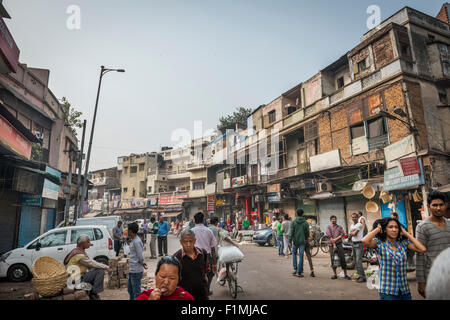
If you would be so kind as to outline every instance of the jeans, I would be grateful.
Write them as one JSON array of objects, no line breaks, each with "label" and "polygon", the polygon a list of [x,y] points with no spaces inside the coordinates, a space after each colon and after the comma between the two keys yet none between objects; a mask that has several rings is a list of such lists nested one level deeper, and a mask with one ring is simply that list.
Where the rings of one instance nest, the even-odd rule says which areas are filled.
[{"label": "jeans", "polygon": [[353,250],[352,255],[353,253],[353,259],[355,262],[356,268],[360,278],[366,279],[365,273],[362,262],[363,252],[363,243],[361,242],[357,242],[359,243],[353,243]]},{"label": "jeans", "polygon": [[120,251],[121,246],[120,244],[120,240],[118,239],[114,239],[114,251],[116,252],[116,256],[118,256]]},{"label": "jeans", "polygon": [[130,300],[134,300],[138,297],[141,292],[141,281],[143,276],[143,272],[139,272],[141,273],[129,273],[128,283],[127,286],[128,292],[130,296]]},{"label": "jeans", "polygon": [[[300,245],[298,246],[294,244],[293,244],[292,248],[293,258],[293,267],[297,272],[297,274],[301,274],[301,272],[303,269],[303,264],[305,248],[305,244]],[[297,252],[298,250],[299,260],[297,264],[297,261]]]},{"label": "jeans", "polygon": [[[311,273],[312,272],[314,271],[312,259],[311,252],[311,248],[307,242],[305,245],[305,254],[307,258]],[[303,269],[302,268],[301,273],[303,273]]]},{"label": "jeans", "polygon": [[274,244],[274,247],[278,247],[278,237],[276,232],[277,231],[273,232],[272,233],[273,237],[272,235],[274,242],[273,240]]},{"label": "jeans", "polygon": [[277,236],[278,246],[278,251],[279,255],[283,255],[284,245],[283,235],[279,235]]},{"label": "jeans", "polygon": [[289,237],[284,235],[283,234],[283,239],[285,251],[286,251],[286,255],[288,255],[291,251],[289,247]]},{"label": "jeans", "polygon": [[155,257],[157,256],[156,247],[157,237],[158,239],[157,234],[151,234],[150,237],[150,249],[151,257]]},{"label": "jeans", "polygon": [[379,293],[380,299],[381,300],[412,300],[411,295],[410,293],[406,294],[394,295],[386,295],[388,294]]},{"label": "jeans", "polygon": [[162,256],[164,252],[164,255],[168,255],[167,254],[167,250],[168,252],[167,245],[167,235],[165,236],[158,236],[158,251],[160,256]]}]

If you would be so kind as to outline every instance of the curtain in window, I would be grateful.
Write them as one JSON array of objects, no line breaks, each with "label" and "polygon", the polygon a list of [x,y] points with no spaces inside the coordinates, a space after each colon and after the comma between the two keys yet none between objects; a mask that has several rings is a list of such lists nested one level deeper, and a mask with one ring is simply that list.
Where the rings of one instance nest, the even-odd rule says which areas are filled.
[{"label": "curtain in window", "polygon": [[351,127],[351,138],[354,139],[365,135],[364,125],[362,124],[360,125]]},{"label": "curtain in window", "polygon": [[371,138],[380,136],[385,134],[385,132],[383,122],[383,118],[378,118],[380,119],[377,119],[368,123],[369,131],[369,137]]}]

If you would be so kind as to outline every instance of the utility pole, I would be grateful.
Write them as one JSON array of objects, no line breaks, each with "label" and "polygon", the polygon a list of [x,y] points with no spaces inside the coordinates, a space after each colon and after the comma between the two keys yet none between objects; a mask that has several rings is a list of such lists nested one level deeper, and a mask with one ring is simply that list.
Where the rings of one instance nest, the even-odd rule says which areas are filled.
[{"label": "utility pole", "polygon": [[81,150],[78,159],[78,175],[77,182],[78,190],[78,194],[75,206],[74,217],[75,222],[81,215],[80,214],[82,203],[81,196],[82,198],[82,187],[80,187],[81,181],[82,169],[82,165],[84,146],[85,137],[86,125],[86,120],[84,120],[83,125],[83,129],[81,145]]},{"label": "utility pole", "polygon": [[70,216],[70,199],[71,193],[70,195],[72,180],[72,175],[73,157],[74,149],[73,151],[72,145],[70,145],[69,150],[64,150],[64,152],[69,152],[69,173],[67,182],[67,186],[64,188],[64,192],[66,195],[65,217],[65,224],[67,225],[69,224]]}]

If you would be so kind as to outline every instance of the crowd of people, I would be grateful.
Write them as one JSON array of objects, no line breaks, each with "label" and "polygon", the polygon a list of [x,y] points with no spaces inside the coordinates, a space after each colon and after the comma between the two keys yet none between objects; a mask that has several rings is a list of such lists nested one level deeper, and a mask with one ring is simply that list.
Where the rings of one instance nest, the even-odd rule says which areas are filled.
[{"label": "crowd of people", "polygon": [[[450,255],[450,221],[444,217],[447,207],[446,196],[442,193],[432,190],[427,199],[430,216],[416,226],[416,238],[406,231],[395,216],[387,217],[375,221],[369,233],[363,213],[353,213],[351,217],[353,222],[348,232],[353,246],[352,252],[358,275],[357,282],[362,283],[367,281],[362,262],[364,246],[376,250],[379,264],[379,295],[381,300],[411,300],[411,294],[407,279],[407,266],[408,252],[416,252],[416,277],[418,284],[418,293],[425,298],[438,299],[450,299],[449,259]],[[218,246],[240,246],[231,237],[226,223],[214,216],[207,227],[204,214],[200,212],[195,215],[190,228],[179,229],[181,249],[171,256],[167,256],[167,235],[169,231],[168,223],[161,217],[157,223],[153,216],[145,230],[149,230],[151,259],[156,259],[156,241],[160,258],[155,273],[155,288],[141,292],[141,281],[144,269],[148,268],[144,259],[144,247],[141,239],[138,235],[139,227],[135,222],[128,225],[130,267],[127,287],[131,300],[208,300],[212,292],[210,288],[213,277],[217,274],[220,258],[218,254]],[[292,255],[293,267],[292,276],[304,278],[304,255],[306,254],[310,270],[310,277],[315,277],[310,245],[310,241],[319,230],[315,222],[307,223],[302,209],[297,209],[295,219],[291,220],[287,214],[273,219],[271,226],[279,255],[288,257]],[[79,267],[82,281],[92,284],[91,299],[99,299],[98,293],[103,292],[104,271],[111,271],[109,266],[97,262],[89,258],[85,250],[90,247],[90,238],[86,235],[81,235],[77,241],[77,247],[68,254],[63,263],[68,267],[75,265]],[[345,231],[338,223],[336,216],[331,216],[329,225],[326,230],[333,274],[330,279],[337,279],[337,267],[341,267],[344,273],[344,279],[351,280],[347,270],[343,246]],[[119,254],[121,242],[124,238],[122,223],[120,220],[113,231],[115,251]]]}]

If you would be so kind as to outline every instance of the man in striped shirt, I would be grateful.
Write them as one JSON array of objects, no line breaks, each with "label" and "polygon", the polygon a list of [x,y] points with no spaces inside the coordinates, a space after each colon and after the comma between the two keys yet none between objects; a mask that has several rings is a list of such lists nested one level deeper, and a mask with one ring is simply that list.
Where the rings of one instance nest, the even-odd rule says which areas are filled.
[{"label": "man in striped shirt", "polygon": [[431,191],[428,196],[428,208],[431,213],[431,216],[416,226],[416,237],[428,250],[424,253],[418,253],[416,263],[416,277],[418,284],[418,290],[419,294],[425,297],[425,291],[428,274],[435,258],[444,250],[450,247],[450,221],[445,218],[446,207],[447,207],[445,194],[437,191]]}]

